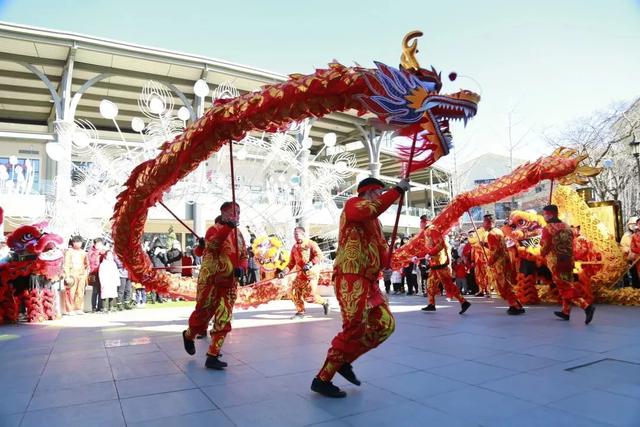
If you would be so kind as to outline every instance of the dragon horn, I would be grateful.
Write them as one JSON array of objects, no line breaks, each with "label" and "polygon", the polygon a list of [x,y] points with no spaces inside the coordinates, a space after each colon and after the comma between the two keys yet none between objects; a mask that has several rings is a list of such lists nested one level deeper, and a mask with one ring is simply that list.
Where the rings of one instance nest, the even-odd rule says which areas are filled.
[{"label": "dragon horn", "polygon": [[415,30],[406,34],[403,40],[402,45],[402,53],[400,61],[401,65],[405,70],[410,70],[417,71],[421,68],[415,56],[417,52],[417,40],[411,40],[424,35],[420,30]]},{"label": "dragon horn", "polygon": [[577,167],[577,171],[581,176],[588,177],[592,177],[598,175],[602,170],[602,168],[586,166],[582,166],[578,168]]},{"label": "dragon horn", "polygon": [[588,158],[588,154],[584,153],[586,154],[584,154],[577,156],[576,161],[577,164],[581,163],[583,161]]}]

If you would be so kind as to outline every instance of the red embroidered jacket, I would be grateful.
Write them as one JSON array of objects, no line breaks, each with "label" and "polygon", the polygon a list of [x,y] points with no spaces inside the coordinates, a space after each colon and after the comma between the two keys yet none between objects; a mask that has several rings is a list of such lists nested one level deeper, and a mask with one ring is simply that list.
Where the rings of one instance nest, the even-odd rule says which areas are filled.
[{"label": "red embroidered jacket", "polygon": [[447,247],[443,239],[436,230],[430,230],[426,239],[426,244],[425,249],[427,254],[430,255],[429,266],[433,269],[448,267],[450,262]]},{"label": "red embroidered jacket", "polygon": [[338,247],[334,267],[334,271],[339,274],[355,274],[376,282],[380,271],[386,262],[388,247],[384,237],[378,216],[391,206],[395,200],[402,194],[395,188],[385,192],[376,199],[371,201],[358,197],[354,197],[346,201],[340,220]]},{"label": "red embroidered jacket", "polygon": [[300,271],[307,263],[311,262],[315,266],[323,259],[323,255],[317,243],[309,239],[305,239],[302,243],[295,243],[291,250],[290,259],[287,268],[292,271],[296,266]]},{"label": "red embroidered jacket", "polygon": [[550,222],[543,228],[541,240],[541,255],[546,258],[548,268],[551,270],[552,274],[556,275],[565,280],[571,280],[573,276],[574,261],[573,252],[573,233],[569,226],[561,221],[557,220],[557,222]]},{"label": "red embroidered jacket", "polygon": [[200,272],[198,278],[198,285],[206,283],[224,287],[231,287],[238,284],[234,277],[234,268],[239,267],[246,269],[248,266],[248,258],[246,246],[241,233],[237,233],[238,240],[236,243],[234,228],[224,224],[215,224],[207,230],[205,237],[205,248],[196,247],[194,251],[195,255],[202,257]]}]

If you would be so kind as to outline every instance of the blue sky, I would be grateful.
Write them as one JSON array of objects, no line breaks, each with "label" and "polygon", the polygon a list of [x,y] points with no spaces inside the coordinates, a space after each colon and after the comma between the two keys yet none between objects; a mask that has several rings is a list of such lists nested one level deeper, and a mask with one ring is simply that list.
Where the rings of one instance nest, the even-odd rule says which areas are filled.
[{"label": "blue sky", "polygon": [[140,1],[0,0],[0,20],[74,32],[213,57],[283,73],[310,72],[335,58],[345,64],[371,65],[373,59],[396,65],[400,54],[400,40],[408,30],[419,29],[426,33],[421,40],[419,58],[423,67],[433,65],[445,75],[454,70],[462,77],[444,87],[452,92],[460,87],[483,92],[478,116],[465,128],[453,132],[460,162],[487,151],[504,152],[507,142],[507,114],[513,110],[514,136],[526,135],[517,156],[534,158],[550,151],[541,138],[544,132],[619,101],[629,101],[640,96],[640,0],[540,0],[536,1],[462,0],[455,2],[419,0],[387,1],[382,0],[360,1],[208,1],[204,0],[162,1]]}]

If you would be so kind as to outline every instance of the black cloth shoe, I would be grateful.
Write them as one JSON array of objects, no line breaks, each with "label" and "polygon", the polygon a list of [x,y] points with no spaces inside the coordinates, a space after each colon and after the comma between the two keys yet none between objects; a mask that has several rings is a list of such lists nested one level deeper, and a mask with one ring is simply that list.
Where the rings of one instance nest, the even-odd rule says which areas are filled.
[{"label": "black cloth shoe", "polygon": [[436,311],[436,306],[432,304],[430,304],[420,309],[423,311]]},{"label": "black cloth shoe", "polygon": [[343,391],[329,381],[323,381],[316,377],[313,380],[311,387],[311,390],[320,394],[327,397],[336,398],[342,398],[346,397],[346,392]]},{"label": "black cloth shoe", "polygon": [[326,317],[329,313],[329,304],[326,300],[325,303],[322,304],[323,308],[324,314]]},{"label": "black cloth shoe", "polygon": [[461,309],[459,312],[460,315],[464,314],[468,309],[471,305],[471,303],[465,300],[462,304],[461,302]]},{"label": "black cloth shoe", "polygon": [[205,363],[205,367],[209,369],[221,370],[229,365],[226,362],[220,361],[218,356],[214,356],[208,355]]},{"label": "black cloth shoe", "polygon": [[196,339],[203,339],[207,336],[204,334],[198,334],[200,335],[196,335]]},{"label": "black cloth shoe", "polygon": [[519,308],[514,306],[510,306],[506,313],[509,315],[520,315],[525,313],[525,309],[521,307]]},{"label": "black cloth shoe", "polygon": [[345,362],[340,368],[337,372],[347,380],[353,384],[359,386],[361,385],[361,381],[357,378],[354,372],[351,364]]},{"label": "black cloth shoe", "polygon": [[567,321],[570,319],[570,315],[563,313],[565,312],[560,311],[556,311],[555,310],[554,315],[563,320]]},{"label": "black cloth shoe", "polygon": [[585,308],[585,316],[586,314],[585,320],[585,324],[589,325],[588,324],[592,321],[594,315],[595,309],[596,308],[592,305],[589,305],[589,306]]},{"label": "black cloth shoe", "polygon": [[485,294],[481,291],[477,293],[474,295],[477,297],[483,297],[484,295]]},{"label": "black cloth shoe", "polygon": [[194,355],[196,352],[195,344],[193,340],[188,339],[186,336],[186,330],[184,330],[182,334],[184,347],[185,351],[190,355]]}]

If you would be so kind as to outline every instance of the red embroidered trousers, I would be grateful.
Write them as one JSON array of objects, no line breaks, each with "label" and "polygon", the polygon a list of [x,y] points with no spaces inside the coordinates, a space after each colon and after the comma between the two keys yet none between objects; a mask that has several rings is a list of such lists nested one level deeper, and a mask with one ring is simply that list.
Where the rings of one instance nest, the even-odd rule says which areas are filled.
[{"label": "red embroidered trousers", "polygon": [[465,301],[458,288],[453,282],[453,280],[450,269],[448,268],[432,269],[429,272],[427,287],[428,287],[428,292],[429,304],[435,305],[435,298],[439,291],[439,284],[442,284],[448,297],[457,299],[461,303]]},{"label": "red embroidered trousers", "polygon": [[575,282],[563,279],[558,275],[552,272],[552,279],[558,290],[562,306],[562,312],[566,314],[570,314],[571,308],[571,303],[584,309],[591,304],[583,296],[582,290],[580,289],[581,285],[579,282]]},{"label": "red embroidered trousers", "polygon": [[226,335],[231,331],[232,327],[231,323],[233,307],[237,296],[235,285],[231,287],[216,286],[213,284],[207,284],[199,293],[198,291],[196,306],[189,319],[189,325],[186,335],[188,339],[195,339],[196,335],[206,334],[210,319],[214,318],[213,327],[211,331],[211,342],[207,355],[218,356]]},{"label": "red embroidered trousers", "polygon": [[291,286],[291,298],[296,308],[297,312],[301,313],[305,311],[305,300],[313,298],[313,302],[317,304],[324,304],[326,300],[317,293],[317,286],[319,277],[317,273],[311,271],[305,272],[301,271],[297,273],[295,278]]},{"label": "red embroidered trousers", "polygon": [[384,301],[373,307],[367,307],[370,297],[377,289],[378,284],[357,275],[349,274],[335,274],[335,288],[336,296],[340,305],[343,323],[341,331],[333,339],[325,362],[317,376],[324,381],[330,381],[338,370],[345,362],[351,363],[363,354],[379,345],[391,335],[395,328],[395,320],[386,301]]}]

